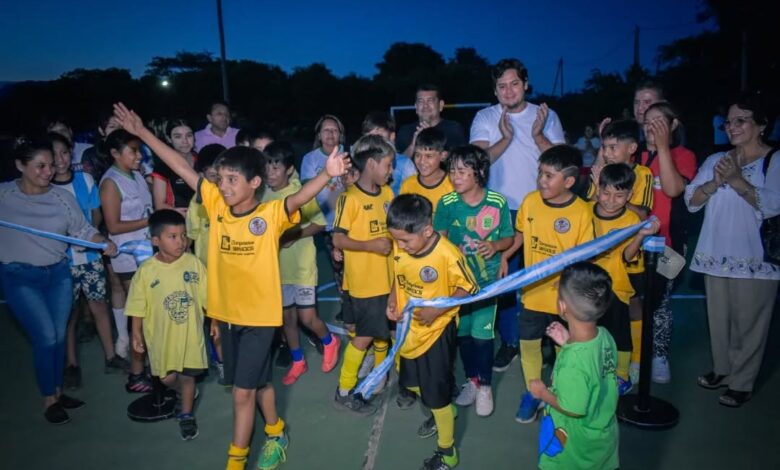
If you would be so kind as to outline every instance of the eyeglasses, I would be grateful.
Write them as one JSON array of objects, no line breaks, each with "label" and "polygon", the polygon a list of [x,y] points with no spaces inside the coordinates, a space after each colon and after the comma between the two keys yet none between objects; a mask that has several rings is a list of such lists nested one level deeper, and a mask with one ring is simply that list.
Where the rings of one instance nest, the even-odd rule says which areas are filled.
[{"label": "eyeglasses", "polygon": [[742,127],[747,122],[752,120],[752,117],[747,116],[743,117],[736,117],[730,120],[725,121],[722,126],[723,129],[728,129],[731,127]]}]

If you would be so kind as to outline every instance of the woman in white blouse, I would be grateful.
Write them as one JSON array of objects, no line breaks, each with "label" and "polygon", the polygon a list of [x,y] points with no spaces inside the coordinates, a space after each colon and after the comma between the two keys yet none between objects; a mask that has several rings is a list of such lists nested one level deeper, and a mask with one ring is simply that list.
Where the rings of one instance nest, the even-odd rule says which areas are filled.
[{"label": "woman in white blouse", "polygon": [[[766,144],[763,139],[768,120],[759,102],[754,98],[746,98],[731,105],[724,127],[734,148],[727,152],[720,152],[708,157],[685,192],[685,201],[691,213],[705,207],[704,221],[690,269],[704,274],[713,364],[712,371],[698,378],[698,384],[706,389],[729,388],[718,400],[723,405],[737,408],[750,399],[761,364],[780,278],[780,267],[765,261],[759,230],[763,220],[780,214],[780,153]],[[771,159],[765,175],[763,162],[771,155]]]}]

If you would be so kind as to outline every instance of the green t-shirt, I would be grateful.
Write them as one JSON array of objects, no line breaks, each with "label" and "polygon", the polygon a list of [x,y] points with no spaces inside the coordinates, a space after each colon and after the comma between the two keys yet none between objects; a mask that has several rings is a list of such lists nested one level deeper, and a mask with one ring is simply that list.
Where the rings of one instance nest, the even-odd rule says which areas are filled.
[{"label": "green t-shirt", "polygon": [[463,201],[458,193],[452,192],[443,196],[440,200],[435,212],[434,229],[438,231],[447,231],[447,238],[459,248],[481,287],[496,281],[500,263],[500,256],[498,252],[488,260],[477,254],[477,241],[495,241],[503,238],[512,237],[514,233],[510,212],[505,198],[499,193],[486,189],[483,199],[477,206],[470,206]]},{"label": "green t-shirt", "polygon": [[539,467],[543,469],[618,469],[618,428],[615,414],[618,401],[618,392],[615,372],[617,352],[613,337],[602,327],[598,327],[598,335],[590,341],[563,345],[557,358],[553,372],[551,392],[555,394],[561,408],[580,417],[570,417],[559,412],[548,405],[545,410],[551,416],[555,428],[564,431],[567,437],[562,452],[553,457],[542,454]]}]

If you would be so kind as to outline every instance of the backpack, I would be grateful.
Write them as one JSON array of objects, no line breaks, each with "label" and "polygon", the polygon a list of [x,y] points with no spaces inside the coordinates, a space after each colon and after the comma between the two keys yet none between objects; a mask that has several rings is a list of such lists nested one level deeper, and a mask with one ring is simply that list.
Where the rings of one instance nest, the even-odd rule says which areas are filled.
[{"label": "backpack", "polygon": [[[776,265],[780,266],[780,214],[773,217],[764,219],[760,227],[760,237],[764,251],[764,261]],[[773,147],[764,158],[763,167],[763,171],[766,179],[766,177],[772,156],[779,150]]]}]

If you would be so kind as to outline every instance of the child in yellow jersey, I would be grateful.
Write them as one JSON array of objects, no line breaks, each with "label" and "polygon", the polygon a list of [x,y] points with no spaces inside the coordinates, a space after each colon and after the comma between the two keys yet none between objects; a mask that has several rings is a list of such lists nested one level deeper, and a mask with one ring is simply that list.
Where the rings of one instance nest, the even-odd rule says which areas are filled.
[{"label": "child in yellow jersey", "polygon": [[[642,229],[634,238],[625,241],[595,258],[594,262],[606,270],[612,278],[612,286],[615,296],[608,310],[599,320],[599,325],[605,327],[612,335],[617,346],[617,377],[620,396],[628,393],[634,385],[629,376],[629,366],[632,344],[629,315],[629,302],[634,293],[627,270],[627,264],[637,257],[643,239],[659,230],[657,220],[651,227]],[[636,224],[641,220],[637,214],[627,209],[635,179],[635,174],[627,164],[610,164],[601,169],[597,201],[593,206],[595,237]]]},{"label": "child in yellow jersey", "polygon": [[271,382],[271,346],[275,328],[282,324],[282,305],[278,258],[280,236],[300,221],[300,208],[314,197],[331,179],[342,175],[350,165],[347,156],[335,149],[328,158],[323,171],[305,184],[300,190],[282,200],[259,204],[266,169],[261,153],[252,147],[234,147],[224,152],[215,163],[219,174],[218,185],[201,178],[176,151],[166,145],[144,126],[140,117],[120,103],[114,106],[114,116],[123,128],[136,135],[197,193],[209,217],[208,274],[208,315],[219,322],[212,323],[211,334],[222,338],[226,381],[233,384],[233,407],[234,417],[233,438],[228,451],[227,470],[245,469],[254,424],[255,408],[259,403],[265,422],[266,439],[258,464],[258,469],[272,469],[286,460],[287,439],[284,422],[277,414],[274,389]]},{"label": "child in yellow jersey", "polygon": [[[463,297],[477,292],[479,287],[459,249],[432,228],[432,206],[426,198],[410,194],[398,196],[391,204],[387,219],[388,229],[397,243],[394,253],[394,282],[387,308],[387,319],[398,321],[405,306],[411,298],[431,299],[438,297]],[[399,386],[420,395],[423,404],[431,409],[432,415],[420,429],[436,429],[438,447],[433,456],[425,460],[422,468],[426,470],[445,470],[453,468],[458,464],[458,456],[454,443],[454,427],[455,411],[452,402],[453,373],[457,340],[457,318],[459,307],[442,308],[425,307],[414,310],[408,335],[400,350],[401,357]]]},{"label": "child in yellow jersey", "polygon": [[131,282],[125,313],[132,318],[132,346],[137,353],[148,352],[152,374],[160,378],[163,384],[177,391],[181,401],[181,411],[178,416],[182,440],[191,440],[198,436],[198,428],[193,412],[196,388],[195,377],[202,374],[207,366],[203,325],[204,311],[206,304],[206,268],[196,257],[187,251],[189,241],[185,235],[185,218],[177,211],[168,209],[155,212],[148,218],[152,243],[157,249],[154,256],[140,265]]},{"label": "child in yellow jersey", "polygon": [[436,208],[441,197],[455,190],[444,168],[444,162],[448,157],[446,136],[442,131],[434,127],[421,130],[415,141],[414,152],[414,161],[418,174],[408,177],[401,185],[399,194],[418,194],[427,198],[432,204],[435,216]]},{"label": "child in yellow jersey", "polygon": [[345,349],[338,387],[334,399],[336,406],[364,415],[370,415],[377,409],[361,397],[352,393],[358,379],[357,374],[369,346],[374,343],[376,364],[384,358],[379,355],[382,349],[386,357],[390,336],[390,326],[385,316],[388,295],[390,291],[391,266],[389,256],[393,245],[387,235],[386,216],[393,194],[387,184],[392,172],[392,164],[395,153],[392,144],[386,139],[377,135],[367,135],[360,138],[352,147],[352,160],[361,172],[357,182],[341,194],[337,203],[333,229],[333,245],[344,252],[345,277],[348,281],[349,303],[355,323],[355,335]]},{"label": "child in yellow jersey", "polygon": [[[529,267],[578,245],[593,239],[593,228],[592,211],[587,203],[570,191],[576,180],[582,161],[582,155],[578,149],[567,145],[557,145],[540,154],[537,183],[538,189],[526,196],[519,209],[515,225],[515,240],[511,248],[502,253],[501,272],[505,273],[508,259],[522,246],[524,250],[525,266]],[[557,309],[556,303],[558,275],[553,275],[523,288],[522,297],[523,309],[519,312],[521,364],[527,388],[531,380],[541,378],[542,360],[541,341],[547,327],[556,319]],[[521,423],[534,422],[541,402],[525,392],[515,419]]]},{"label": "child in yellow jersey", "polygon": [[[316,201],[312,199],[301,208],[301,223],[289,229],[282,235],[280,255],[280,262],[284,324],[283,328],[293,362],[291,367],[281,381],[285,385],[293,385],[308,369],[300,343],[298,323],[301,323],[319,338],[323,346],[322,371],[328,373],[335,367],[338,357],[340,342],[338,338],[330,333],[322,320],[318,317],[316,307],[316,293],[317,279],[316,250],[312,236],[324,229],[327,223]],[[300,189],[301,185],[298,179],[291,180],[294,173],[294,150],[288,142],[276,141],[267,145],[263,153],[266,161],[266,189],[263,196],[263,203],[284,198]]]},{"label": "child in yellow jersey", "polygon": [[[599,183],[599,174],[604,165],[618,163],[628,164],[633,170],[636,178],[632,191],[632,195],[626,207],[637,214],[641,220],[645,220],[653,208],[653,174],[648,167],[636,163],[636,155],[639,144],[639,124],[633,120],[619,120],[609,124],[602,130],[602,146],[600,150],[600,157],[592,169],[592,183],[589,190],[589,196],[591,200],[596,200]],[[631,358],[631,366],[633,381],[637,382],[638,378],[641,344],[642,316],[642,297],[644,285],[643,278],[644,267],[641,253],[629,263],[627,269],[635,293],[631,298],[629,306],[631,334],[634,347]]]}]

